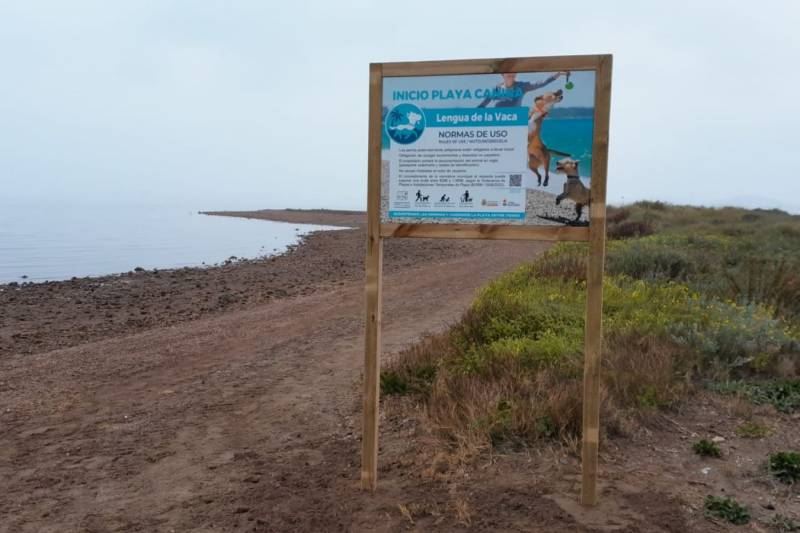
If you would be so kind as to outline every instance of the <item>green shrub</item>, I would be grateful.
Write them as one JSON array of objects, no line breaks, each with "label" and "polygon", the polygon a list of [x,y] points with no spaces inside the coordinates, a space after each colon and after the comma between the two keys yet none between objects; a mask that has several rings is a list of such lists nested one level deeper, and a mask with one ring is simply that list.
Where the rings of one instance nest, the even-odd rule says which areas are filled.
[{"label": "green shrub", "polygon": [[631,211],[630,209],[624,207],[620,207],[608,206],[606,218],[608,223],[611,224],[618,223],[626,220],[630,217]]},{"label": "green shrub", "polygon": [[643,388],[643,391],[637,396],[637,404],[641,407],[645,408],[652,407],[659,407],[663,406],[663,405],[658,396],[658,391],[654,388],[656,387],[648,386]]},{"label": "green shrub", "polygon": [[[730,368],[748,366],[755,362],[763,367],[776,355],[797,350],[800,344],[787,324],[773,317],[769,311],[756,305],[743,305],[704,298],[684,285],[673,283],[650,283],[625,276],[607,276],[604,285],[604,328],[609,333],[624,333],[635,331],[640,335],[653,334],[665,335],[697,350],[707,358],[707,362],[716,361]],[[580,351],[584,324],[585,285],[582,281],[538,276],[539,268],[535,263],[521,267],[491,284],[479,293],[478,298],[454,333],[454,342],[465,351],[476,345],[487,345],[499,340],[528,338],[540,344],[532,349],[546,350],[551,357],[572,355]]]},{"label": "green shrub", "polygon": [[713,457],[720,458],[722,455],[720,448],[714,443],[706,439],[702,439],[696,442],[693,446],[693,451],[698,455],[705,457]]},{"label": "green shrub", "polygon": [[779,452],[770,455],[768,461],[769,471],[782,482],[788,484],[792,484],[800,480],[800,453],[794,452]]},{"label": "green shrub", "polygon": [[418,381],[423,382],[427,384],[431,383],[435,377],[437,369],[435,365],[424,365],[412,369],[412,374]]},{"label": "green shrub", "polygon": [[528,273],[534,277],[541,277],[567,279],[575,281],[585,281],[586,277],[588,252],[586,246],[582,244],[562,243],[555,246],[549,250],[534,263],[534,268]]},{"label": "green shrub", "polygon": [[800,278],[798,274],[800,267],[800,261],[780,257],[746,257],[734,268],[723,270],[730,295],[738,301],[746,303],[756,302],[769,307],[774,310],[777,315],[800,316]]},{"label": "green shrub", "polygon": [[638,239],[622,244],[610,244],[607,262],[607,270],[614,274],[623,274],[635,278],[655,281],[662,280],[686,280],[693,272],[694,266],[685,249],[661,245],[658,241],[646,239]]},{"label": "green shrub", "polygon": [[660,201],[652,201],[642,200],[635,203],[634,205],[640,208],[653,210],[658,211],[664,211],[668,208],[668,204]]},{"label": "green shrub", "polygon": [[402,376],[396,372],[392,371],[382,371],[380,377],[380,389],[382,395],[405,394],[408,390],[408,384]]},{"label": "green shrub", "polygon": [[610,239],[622,239],[652,235],[655,231],[655,226],[653,222],[649,220],[623,220],[616,222],[610,220],[607,229],[607,237]]},{"label": "green shrub", "polygon": [[749,523],[751,517],[748,509],[729,497],[718,497],[709,495],[705,500],[704,505],[707,515],[724,519],[733,524],[738,525],[743,525]]},{"label": "green shrub", "polygon": [[501,399],[497,404],[496,409],[490,415],[487,420],[487,428],[492,444],[496,445],[510,437],[512,433],[510,430],[511,425],[513,405],[511,401]]}]

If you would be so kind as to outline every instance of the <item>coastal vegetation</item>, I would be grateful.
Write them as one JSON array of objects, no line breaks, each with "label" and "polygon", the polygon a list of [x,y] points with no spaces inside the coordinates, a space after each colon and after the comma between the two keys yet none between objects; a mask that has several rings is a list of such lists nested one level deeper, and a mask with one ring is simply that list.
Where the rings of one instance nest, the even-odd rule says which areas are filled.
[{"label": "coastal vegetation", "polygon": [[[656,413],[681,405],[700,390],[732,395],[791,414],[800,408],[800,218],[777,210],[716,209],[641,202],[609,210],[604,304],[603,407],[601,418],[605,435],[625,435]],[[584,244],[558,244],[534,262],[523,265],[483,288],[459,322],[443,333],[427,337],[399,355],[382,372],[382,393],[414,395],[445,440],[474,447],[525,446],[546,438],[576,444],[580,431],[586,270],[586,250]],[[750,425],[741,431],[756,438],[772,430]]]}]

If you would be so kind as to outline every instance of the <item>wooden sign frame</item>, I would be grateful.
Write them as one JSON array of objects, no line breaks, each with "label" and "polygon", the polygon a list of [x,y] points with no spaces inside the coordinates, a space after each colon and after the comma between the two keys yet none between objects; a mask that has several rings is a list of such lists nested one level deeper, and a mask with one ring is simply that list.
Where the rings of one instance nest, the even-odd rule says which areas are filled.
[{"label": "wooden sign frame", "polygon": [[[602,296],[605,247],[606,193],[612,62],[612,55],[579,55],[569,56],[388,63],[370,63],[366,268],[366,314],[361,485],[363,489],[374,490],[377,484],[382,284],[382,251],[384,238],[454,238],[565,241],[588,241],[587,297],[585,331],[585,351],[582,426],[582,504],[595,505],[598,499],[597,482],[599,431]],[[595,102],[590,194],[591,201],[589,227],[501,225],[489,224],[381,223],[381,190],[382,158],[381,154],[383,77],[420,76],[556,71],[588,71],[595,71]]]}]

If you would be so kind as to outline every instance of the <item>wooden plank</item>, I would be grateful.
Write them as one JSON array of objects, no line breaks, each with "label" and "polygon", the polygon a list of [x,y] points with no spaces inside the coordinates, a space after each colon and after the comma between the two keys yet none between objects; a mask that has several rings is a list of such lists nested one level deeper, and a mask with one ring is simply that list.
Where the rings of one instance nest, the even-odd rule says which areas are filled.
[{"label": "wooden plank", "polygon": [[612,56],[602,56],[596,72],[594,138],[592,155],[590,224],[589,235],[589,258],[587,272],[587,295],[585,343],[584,390],[583,405],[582,438],[582,504],[593,507],[598,501],[597,481],[599,440],[600,427],[599,423],[600,401],[602,329],[602,299],[605,244],[606,200],[606,186],[609,132]]},{"label": "wooden plank", "polygon": [[571,56],[560,56],[529,58],[496,58],[464,60],[407,62],[383,63],[383,76],[417,76],[467,74],[478,74],[572,70],[596,70],[602,58],[609,56],[591,55],[575,55]]},{"label": "wooden plank", "polygon": [[366,266],[366,319],[364,373],[361,483],[362,489],[375,490],[377,481],[380,368],[380,351],[382,280],[382,251],[383,243],[380,233],[381,166],[381,137],[382,73],[380,64],[370,64],[368,159],[368,170]]},{"label": "wooden plank", "polygon": [[517,225],[513,226],[495,225],[442,224],[428,223],[410,224],[382,223],[380,229],[381,236],[387,238],[448,238],[500,240],[531,240],[554,241],[589,241],[589,227],[554,226],[529,226]]}]

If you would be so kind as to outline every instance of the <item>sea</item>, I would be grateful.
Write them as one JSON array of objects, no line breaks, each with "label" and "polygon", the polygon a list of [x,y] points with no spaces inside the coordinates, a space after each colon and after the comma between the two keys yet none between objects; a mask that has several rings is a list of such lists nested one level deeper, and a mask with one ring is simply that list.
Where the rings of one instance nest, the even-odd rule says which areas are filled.
[{"label": "sea", "polygon": [[158,269],[211,266],[233,258],[255,258],[283,253],[303,236],[313,231],[337,228],[198,214],[197,207],[77,206],[34,206],[0,205],[0,283],[53,281],[81,277],[125,273],[137,268]]},{"label": "sea", "polygon": [[[543,142],[548,148],[567,153],[574,159],[579,160],[579,174],[587,177],[591,175],[593,131],[593,118],[564,118],[562,119],[547,119],[543,121],[541,134]],[[554,173],[556,162],[564,157],[553,153],[549,170]]]}]

